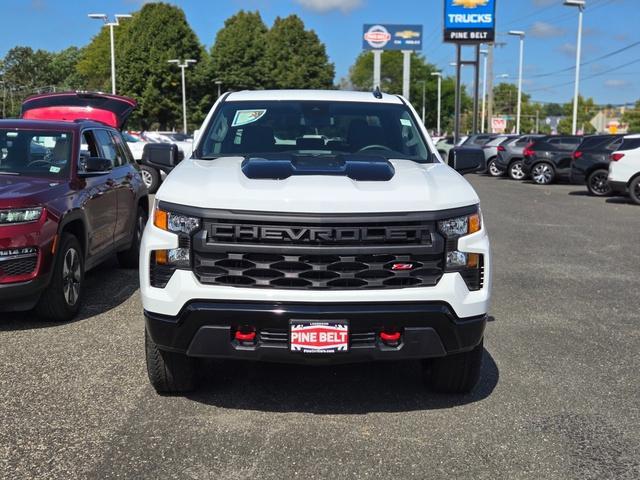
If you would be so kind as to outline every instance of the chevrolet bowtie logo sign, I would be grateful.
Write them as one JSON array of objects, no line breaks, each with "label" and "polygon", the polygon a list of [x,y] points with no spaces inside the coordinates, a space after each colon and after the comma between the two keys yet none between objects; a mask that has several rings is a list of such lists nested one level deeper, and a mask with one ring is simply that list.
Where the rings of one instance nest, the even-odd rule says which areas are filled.
[{"label": "chevrolet bowtie logo sign", "polygon": [[456,6],[472,9],[481,6],[486,6],[489,0],[453,0],[453,5]]}]

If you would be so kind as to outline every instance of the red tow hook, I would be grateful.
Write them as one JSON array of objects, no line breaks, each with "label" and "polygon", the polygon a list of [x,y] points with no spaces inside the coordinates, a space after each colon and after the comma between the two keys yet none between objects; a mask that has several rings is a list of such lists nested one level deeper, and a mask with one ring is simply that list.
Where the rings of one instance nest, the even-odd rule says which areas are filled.
[{"label": "red tow hook", "polygon": [[401,338],[401,333],[397,331],[381,331],[379,335],[381,341],[387,345],[392,346],[398,346]]},{"label": "red tow hook", "polygon": [[256,333],[255,328],[251,327],[249,328],[245,328],[242,330],[238,329],[235,333],[235,338],[238,342],[245,343],[254,343],[256,338]]}]

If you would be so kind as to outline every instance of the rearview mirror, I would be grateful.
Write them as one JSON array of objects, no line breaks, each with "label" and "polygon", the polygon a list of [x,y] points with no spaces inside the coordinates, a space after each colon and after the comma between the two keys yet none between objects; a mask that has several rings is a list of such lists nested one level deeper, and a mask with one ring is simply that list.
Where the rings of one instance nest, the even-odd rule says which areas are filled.
[{"label": "rearview mirror", "polygon": [[469,173],[475,172],[481,169],[485,160],[482,149],[465,147],[456,147],[451,149],[449,153],[448,164],[462,175]]},{"label": "rearview mirror", "polygon": [[169,143],[149,143],[144,146],[142,157],[142,164],[156,168],[168,172],[172,170],[184,158],[184,154],[179,149],[177,145]]},{"label": "rearview mirror", "polygon": [[79,173],[80,176],[90,176],[104,174],[109,173],[113,168],[113,161],[110,159],[99,157],[82,157],[80,167],[81,165],[81,169]]}]

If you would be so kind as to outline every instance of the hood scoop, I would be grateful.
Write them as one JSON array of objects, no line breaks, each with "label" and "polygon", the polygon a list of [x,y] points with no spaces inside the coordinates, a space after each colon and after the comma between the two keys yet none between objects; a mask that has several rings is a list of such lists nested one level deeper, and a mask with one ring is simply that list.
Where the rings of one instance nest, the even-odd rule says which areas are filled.
[{"label": "hood scoop", "polygon": [[349,155],[338,155],[336,156],[298,156],[265,158],[267,157],[245,159],[242,164],[242,170],[245,176],[250,179],[260,179],[283,180],[292,176],[303,175],[330,176],[345,176],[356,181],[389,181],[395,176],[395,168],[386,158],[377,156]]}]

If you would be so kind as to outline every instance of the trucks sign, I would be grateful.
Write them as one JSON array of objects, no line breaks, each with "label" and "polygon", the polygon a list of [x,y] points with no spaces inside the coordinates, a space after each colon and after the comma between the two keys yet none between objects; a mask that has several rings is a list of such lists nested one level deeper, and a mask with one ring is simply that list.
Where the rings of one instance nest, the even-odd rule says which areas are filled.
[{"label": "trucks sign", "polygon": [[423,29],[422,25],[400,25],[378,24],[366,24],[363,28],[363,50],[398,50],[417,51],[422,50],[422,43]]},{"label": "trucks sign", "polygon": [[493,42],[495,39],[495,6],[496,0],[444,0],[444,41],[458,43],[482,43]]}]

